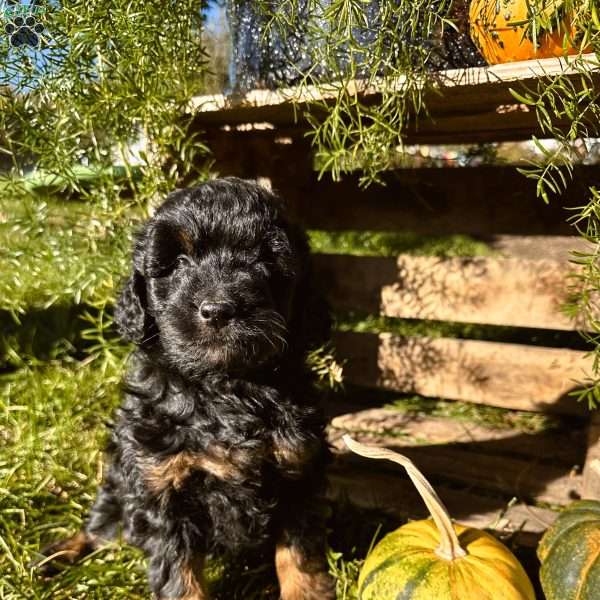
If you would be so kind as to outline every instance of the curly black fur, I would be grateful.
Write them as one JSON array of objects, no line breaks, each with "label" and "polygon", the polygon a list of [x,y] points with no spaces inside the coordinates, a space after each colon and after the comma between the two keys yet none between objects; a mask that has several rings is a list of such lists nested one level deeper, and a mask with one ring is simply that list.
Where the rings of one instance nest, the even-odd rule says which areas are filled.
[{"label": "curly black fur", "polygon": [[[317,498],[323,487],[323,467],[328,458],[323,422],[305,364],[305,351],[327,339],[330,324],[325,306],[312,288],[308,245],[304,233],[285,219],[278,198],[255,183],[227,177],[171,194],[138,234],[133,250],[133,272],[123,288],[115,312],[115,321],[123,337],[137,344],[125,382],[125,398],[117,417],[108,450],[109,467],[83,533],[45,549],[70,563],[122,530],[126,540],[144,549],[149,558],[149,581],[158,599],[203,599],[208,597],[201,578],[202,559],[208,553],[238,553],[250,550],[275,551],[283,599],[289,600],[334,598],[324,562],[324,528]],[[53,571],[55,560],[43,565],[47,572]]]}]

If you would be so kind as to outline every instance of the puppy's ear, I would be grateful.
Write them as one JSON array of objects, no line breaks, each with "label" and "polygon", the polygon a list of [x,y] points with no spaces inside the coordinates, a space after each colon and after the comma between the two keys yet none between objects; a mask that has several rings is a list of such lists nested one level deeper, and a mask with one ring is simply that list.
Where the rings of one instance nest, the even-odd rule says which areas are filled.
[{"label": "puppy's ear", "polygon": [[143,263],[140,267],[148,278],[159,277],[166,274],[174,267],[177,257],[182,254],[192,255],[194,248],[191,233],[182,225],[174,224],[168,221],[157,220],[147,228],[144,238],[144,254]]},{"label": "puppy's ear", "polygon": [[148,331],[146,309],[146,294],[144,278],[139,272],[135,271],[127,281],[122,289],[116,304],[114,316],[114,321],[120,334],[126,341],[130,341],[136,343],[140,343],[147,337]]},{"label": "puppy's ear", "polygon": [[120,333],[125,340],[140,344],[150,337],[153,329],[154,321],[148,312],[146,278],[160,277],[168,273],[172,268],[179,254],[193,251],[193,244],[191,238],[183,227],[179,227],[163,220],[151,220],[136,236],[134,244],[133,257],[133,273],[127,281],[122,289],[115,308],[114,321]]}]

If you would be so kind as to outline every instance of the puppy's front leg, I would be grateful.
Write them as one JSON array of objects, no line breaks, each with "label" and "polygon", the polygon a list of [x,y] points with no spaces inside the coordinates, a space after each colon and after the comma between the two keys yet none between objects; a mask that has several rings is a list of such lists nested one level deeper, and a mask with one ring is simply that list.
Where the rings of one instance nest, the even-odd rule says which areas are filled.
[{"label": "puppy's front leg", "polygon": [[295,479],[302,477],[311,464],[318,451],[318,443],[293,446],[287,444],[283,444],[276,447],[274,451],[275,460],[280,471],[286,478]]},{"label": "puppy's front leg", "polygon": [[173,546],[166,541],[157,540],[149,558],[149,582],[156,600],[209,600],[209,595],[206,586],[203,573],[204,565],[204,559],[202,555],[182,553],[179,555],[173,552]]},{"label": "puppy's front leg", "polygon": [[335,584],[333,578],[328,574],[325,552],[324,536],[323,532],[316,529],[301,531],[288,529],[283,531],[276,548],[275,560],[277,576],[280,584],[281,600],[335,600]]},{"label": "puppy's front leg", "polygon": [[280,471],[286,478],[293,479],[300,478],[313,468],[319,466],[326,460],[327,450],[324,441],[317,436],[292,429],[286,431],[282,430],[273,435],[273,456]]}]

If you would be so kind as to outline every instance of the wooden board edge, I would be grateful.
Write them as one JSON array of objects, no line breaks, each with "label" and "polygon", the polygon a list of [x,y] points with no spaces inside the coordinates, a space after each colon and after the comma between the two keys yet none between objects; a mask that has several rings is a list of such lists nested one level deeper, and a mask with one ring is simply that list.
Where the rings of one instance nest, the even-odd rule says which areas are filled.
[{"label": "wooden board edge", "polygon": [[463,340],[450,338],[404,337],[388,333],[336,332],[333,337],[338,360],[345,364],[344,373],[349,383],[407,393],[414,393],[429,397],[464,401],[516,410],[586,416],[588,409],[569,395],[592,368],[594,359],[583,351],[474,340]]},{"label": "wooden board edge", "polygon": [[[330,100],[338,96],[341,88],[345,88],[346,92],[351,95],[371,96],[379,92],[385,80],[375,78],[374,82],[359,80],[354,80],[347,82],[333,82],[319,86],[305,86],[301,88],[284,88],[277,90],[256,89],[241,95],[227,95],[221,94],[197,96],[191,100],[188,110],[199,114],[224,112],[243,109],[250,111],[257,108],[272,107],[284,104],[308,104]],[[550,77],[558,75],[572,75],[577,73],[572,58],[548,58],[510,63],[483,67],[476,67],[448,70],[433,74],[431,79],[435,82],[437,88],[468,87],[486,84],[504,84],[512,82],[523,82],[543,77]],[[402,90],[406,80],[403,76],[385,81],[386,90]],[[599,70],[595,54],[582,57],[583,64],[592,72]]]}]

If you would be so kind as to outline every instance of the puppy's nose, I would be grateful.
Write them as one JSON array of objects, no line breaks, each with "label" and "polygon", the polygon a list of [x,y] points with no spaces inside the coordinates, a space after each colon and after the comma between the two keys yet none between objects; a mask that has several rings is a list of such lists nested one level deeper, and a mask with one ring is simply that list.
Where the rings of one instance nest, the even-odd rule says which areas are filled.
[{"label": "puppy's nose", "polygon": [[209,301],[203,301],[200,306],[200,315],[203,320],[209,322],[228,321],[234,314],[234,306],[228,302],[218,301],[213,302]]}]

